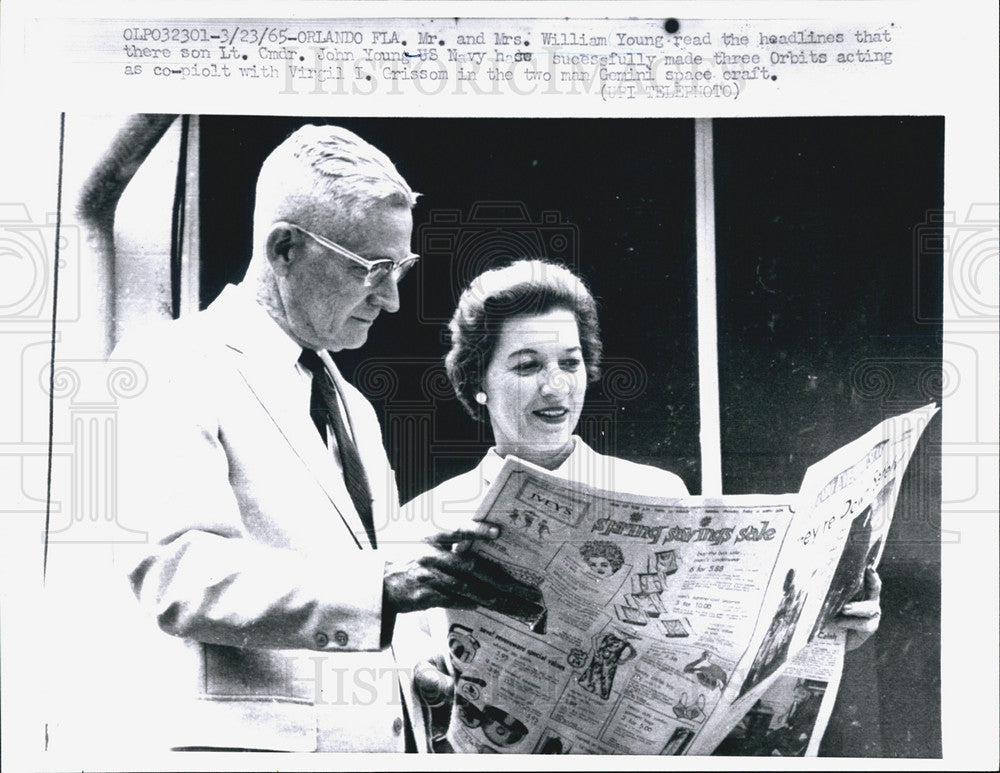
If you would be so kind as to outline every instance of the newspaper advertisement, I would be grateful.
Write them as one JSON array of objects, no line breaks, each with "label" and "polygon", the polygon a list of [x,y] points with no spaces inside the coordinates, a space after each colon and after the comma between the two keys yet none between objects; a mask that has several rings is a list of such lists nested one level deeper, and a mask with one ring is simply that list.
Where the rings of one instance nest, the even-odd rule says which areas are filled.
[{"label": "newspaper advertisement", "polygon": [[458,750],[488,746],[496,750],[589,753],[681,754],[716,707],[756,621],[756,613],[793,515],[786,501],[759,498],[740,503],[676,503],[607,496],[583,486],[560,486],[510,461],[481,512],[488,521],[504,524],[501,539],[482,552],[522,579],[533,581],[542,591],[545,608],[532,619],[515,622],[487,614],[449,612],[450,645],[456,674],[456,703],[449,739]]},{"label": "newspaper advertisement", "polygon": [[[888,529],[898,482],[935,407],[929,406],[883,423],[812,467],[799,494],[662,500],[594,489],[584,484],[563,481],[510,457],[475,516],[502,527],[501,539],[475,549],[542,593],[542,604],[509,613],[448,611],[449,646],[457,691],[448,740],[457,751],[682,755],[710,753],[783,671],[783,667],[861,587],[858,578],[878,557],[874,531]],[[825,660],[816,654],[805,665]],[[826,685],[834,678],[827,667]]]}]

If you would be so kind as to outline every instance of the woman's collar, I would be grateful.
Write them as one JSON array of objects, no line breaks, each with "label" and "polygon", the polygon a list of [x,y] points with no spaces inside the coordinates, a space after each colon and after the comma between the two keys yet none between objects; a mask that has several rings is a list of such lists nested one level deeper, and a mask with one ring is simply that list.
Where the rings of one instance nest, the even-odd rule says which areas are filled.
[{"label": "woman's collar", "polygon": [[[569,477],[571,472],[576,466],[573,462],[581,455],[590,451],[589,447],[578,435],[573,435],[572,439],[574,443],[573,449],[564,461],[555,470],[547,470],[550,474],[564,478]],[[489,449],[481,463],[481,472],[485,485],[491,485],[498,475],[506,459],[498,454],[495,446]]]}]

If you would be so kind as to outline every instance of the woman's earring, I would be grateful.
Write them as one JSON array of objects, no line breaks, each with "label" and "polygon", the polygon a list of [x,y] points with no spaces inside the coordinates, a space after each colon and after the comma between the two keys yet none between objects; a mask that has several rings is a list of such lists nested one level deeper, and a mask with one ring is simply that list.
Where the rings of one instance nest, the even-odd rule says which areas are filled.
[{"label": "woman's earring", "polygon": [[480,405],[486,405],[488,398],[485,392],[480,391],[475,394],[475,401]]}]

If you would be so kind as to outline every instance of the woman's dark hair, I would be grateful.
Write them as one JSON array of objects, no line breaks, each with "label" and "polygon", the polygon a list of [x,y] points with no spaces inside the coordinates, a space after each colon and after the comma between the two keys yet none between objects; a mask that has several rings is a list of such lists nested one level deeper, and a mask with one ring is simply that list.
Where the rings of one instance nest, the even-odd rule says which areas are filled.
[{"label": "woman's dark hair", "polygon": [[480,421],[485,419],[485,409],[475,402],[474,396],[480,389],[485,372],[491,361],[503,325],[507,320],[521,316],[545,314],[553,310],[564,309],[573,313],[577,321],[583,358],[589,383],[599,379],[602,348],[595,300],[583,281],[567,268],[547,261],[533,259],[517,261],[505,267],[487,271],[475,278],[461,296],[449,326],[451,333],[451,348],[445,359],[446,370],[457,397],[472,417]]}]

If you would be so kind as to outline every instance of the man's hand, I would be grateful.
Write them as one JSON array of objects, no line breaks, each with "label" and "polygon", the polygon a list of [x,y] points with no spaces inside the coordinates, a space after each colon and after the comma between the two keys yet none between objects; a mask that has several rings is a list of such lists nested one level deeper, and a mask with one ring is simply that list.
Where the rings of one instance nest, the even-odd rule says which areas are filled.
[{"label": "man's hand", "polygon": [[402,613],[437,607],[473,608],[479,606],[503,612],[540,610],[542,596],[538,589],[521,582],[508,573],[501,565],[468,551],[476,540],[493,539],[499,536],[499,527],[486,524],[478,524],[473,528],[439,533],[425,540],[413,558],[405,563],[390,563],[386,565],[384,584],[385,602],[393,612]]},{"label": "man's hand", "polygon": [[838,616],[829,622],[826,627],[846,631],[846,650],[850,651],[859,647],[877,630],[881,617],[880,594],[882,585],[879,574],[870,566],[865,572],[865,596],[864,600],[847,603],[842,607]]}]

